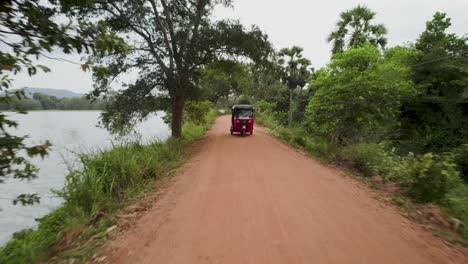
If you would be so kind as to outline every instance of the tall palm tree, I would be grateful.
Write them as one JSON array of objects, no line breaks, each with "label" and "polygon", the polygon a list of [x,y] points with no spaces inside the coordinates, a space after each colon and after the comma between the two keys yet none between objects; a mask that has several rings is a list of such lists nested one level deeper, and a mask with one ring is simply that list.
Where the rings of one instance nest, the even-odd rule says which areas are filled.
[{"label": "tall palm tree", "polygon": [[369,43],[377,47],[384,48],[387,43],[386,35],[387,31],[386,27],[382,24],[371,24],[371,20],[375,18],[376,13],[365,6],[357,5],[359,6],[341,13],[340,18],[336,25],[336,30],[329,34],[327,41],[333,43],[332,52],[334,54],[350,48],[359,46],[365,43]]},{"label": "tall palm tree", "polygon": [[306,81],[310,74],[310,70],[307,68],[312,64],[309,60],[302,55],[303,49],[294,45],[292,48],[285,48],[281,49],[278,55],[280,56],[279,63],[281,65],[282,73],[282,81],[288,86],[290,94],[290,101],[288,117],[288,126],[291,127],[292,121],[292,98],[294,89],[298,87],[305,87]]}]

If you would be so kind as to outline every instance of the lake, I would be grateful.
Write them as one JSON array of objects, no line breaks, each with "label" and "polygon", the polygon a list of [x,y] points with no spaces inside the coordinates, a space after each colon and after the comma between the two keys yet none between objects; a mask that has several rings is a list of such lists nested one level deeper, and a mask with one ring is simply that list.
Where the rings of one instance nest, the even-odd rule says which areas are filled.
[{"label": "lake", "polygon": [[[114,144],[124,141],[139,139],[144,142],[150,142],[156,140],[166,140],[170,134],[170,129],[162,120],[163,113],[152,116],[137,126],[133,135],[129,135],[123,138],[111,135],[107,130],[97,127],[100,111],[38,111],[30,112],[26,115],[11,113],[11,119],[18,121],[19,126],[13,134],[18,135],[30,135],[26,141],[28,145],[40,144],[47,140],[51,142],[53,146],[48,156],[44,159],[36,158],[32,159],[33,163],[40,168],[39,177],[30,181],[11,179],[0,185],[0,246],[7,242],[13,233],[22,229],[38,226],[35,219],[43,216],[58,207],[63,202],[52,194],[51,189],[60,189],[64,184],[69,168],[76,168],[80,165],[74,153],[81,152],[87,152],[109,148]],[[13,205],[12,201],[19,195],[25,193],[38,193],[41,197],[41,204],[30,206]]]}]

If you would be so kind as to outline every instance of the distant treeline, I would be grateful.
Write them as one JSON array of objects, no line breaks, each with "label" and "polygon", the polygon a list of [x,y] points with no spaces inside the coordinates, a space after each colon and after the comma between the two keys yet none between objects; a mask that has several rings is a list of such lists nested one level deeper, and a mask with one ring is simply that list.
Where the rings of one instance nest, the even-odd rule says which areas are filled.
[{"label": "distant treeline", "polygon": [[0,102],[0,110],[12,110],[20,108],[26,110],[104,110],[107,104],[107,101],[103,99],[98,99],[94,101],[89,100],[85,96],[81,97],[77,97],[59,98],[45,94],[41,93],[36,93],[30,98],[22,98],[21,100],[14,97],[10,97],[10,100]]}]

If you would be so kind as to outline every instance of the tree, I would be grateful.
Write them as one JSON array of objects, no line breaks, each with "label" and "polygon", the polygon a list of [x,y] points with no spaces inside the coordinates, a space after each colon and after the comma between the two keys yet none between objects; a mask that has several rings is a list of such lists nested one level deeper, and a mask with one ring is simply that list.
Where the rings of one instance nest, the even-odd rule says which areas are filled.
[{"label": "tree", "polygon": [[57,109],[57,104],[59,100],[54,96],[50,96],[46,94],[40,93],[36,93],[34,94],[33,95],[33,99],[39,101],[41,105],[41,108],[46,110],[53,109]]},{"label": "tree", "polygon": [[237,104],[245,104],[249,105],[252,104],[252,100],[248,97],[250,96],[245,95],[241,95],[237,98],[236,103]]},{"label": "tree", "polygon": [[447,150],[457,147],[468,142],[468,120],[467,116],[468,106],[468,38],[464,36],[459,36],[445,32],[452,24],[446,14],[437,12],[431,20],[427,22],[425,31],[420,35],[415,44],[415,48],[420,51],[421,55],[413,66],[413,78],[420,95],[413,100],[405,102],[403,109],[402,124],[402,140],[409,142],[412,147],[411,152],[421,152]]},{"label": "tree", "polygon": [[251,90],[253,85],[251,78],[251,73],[249,67],[241,63],[221,60],[213,63],[202,69],[199,84],[203,99],[206,99],[216,104],[221,99],[227,100],[229,96],[236,94],[241,94],[245,91]]},{"label": "tree", "polygon": [[301,88],[305,86],[307,80],[310,74],[310,72],[308,68],[311,64],[309,60],[303,57],[302,53],[303,49],[294,45],[291,49],[285,48],[279,51],[280,60],[280,64],[282,68],[282,81],[286,84],[289,89],[289,106],[288,123],[288,127],[291,127],[292,123],[292,116],[293,94],[295,89],[299,87]]},{"label": "tree", "polygon": [[352,48],[358,47],[366,43],[369,43],[376,47],[384,48],[387,43],[387,39],[385,37],[387,30],[383,24],[371,24],[371,22],[375,17],[376,13],[365,6],[358,5],[358,6],[350,10],[340,13],[340,20],[337,22],[335,31],[331,32],[326,41],[333,43],[332,50],[333,54]]},{"label": "tree", "polygon": [[247,31],[238,21],[210,21],[210,15],[216,5],[231,6],[231,0],[179,0],[175,1],[161,0],[117,0],[115,1],[90,1],[86,7],[70,8],[68,13],[76,18],[93,20],[107,25],[120,36],[125,37],[133,47],[128,53],[94,57],[91,61],[102,65],[102,67],[94,67],[96,84],[93,96],[108,92],[111,81],[123,73],[136,69],[140,74],[135,82],[127,84],[100,119],[104,125],[114,131],[130,127],[135,123],[143,119],[150,113],[160,109],[170,108],[172,137],[181,138],[182,118],[185,101],[195,94],[201,67],[219,59],[230,60],[241,58],[256,61],[262,60],[271,48],[266,36],[256,26]]},{"label": "tree", "polygon": [[282,77],[283,69],[280,64],[280,58],[278,53],[272,53],[265,63],[252,65],[250,68],[250,79],[252,83],[249,90],[244,90],[244,93],[256,99],[257,101],[262,100],[269,102],[274,102],[274,111],[287,113],[282,123],[287,124],[287,114],[289,107],[289,95],[287,86],[282,81]]},{"label": "tree", "polygon": [[[109,33],[105,27],[88,22],[82,22],[78,24],[68,23],[59,24],[55,20],[60,8],[55,0],[44,1],[40,0],[7,0],[0,3],[0,43],[3,47],[0,51],[0,91],[4,94],[0,98],[0,103],[8,103],[15,99],[24,99],[24,93],[19,90],[13,92],[9,90],[12,84],[10,75],[26,70],[29,75],[34,75],[38,69],[48,72],[48,68],[33,62],[32,58],[38,58],[55,49],[61,49],[64,53],[79,52],[96,52],[103,53],[117,51],[125,48],[120,39]],[[8,176],[24,179],[30,179],[36,176],[37,168],[30,163],[25,156],[46,156],[49,146],[49,142],[35,146],[27,146],[24,142],[25,136],[16,136],[11,133],[12,128],[17,127],[17,122],[10,120],[6,114],[0,112],[0,183]],[[23,203],[31,203],[36,202],[40,199],[35,195],[21,195],[18,200]],[[30,100],[31,108],[37,107],[37,101]],[[82,4],[88,0],[77,0],[74,4]],[[20,109],[17,109],[21,113],[26,113]]]},{"label": "tree", "polygon": [[316,87],[319,87],[311,99],[307,108],[307,119],[312,132],[324,137],[335,143],[345,145],[360,142],[377,142],[393,131],[398,127],[398,119],[402,100],[415,95],[414,85],[411,79],[411,70],[408,66],[414,61],[418,54],[415,49],[398,47],[387,50],[383,56],[374,46],[367,44],[363,46],[338,53],[333,56],[330,64],[324,69],[320,71],[318,77],[314,82]]}]

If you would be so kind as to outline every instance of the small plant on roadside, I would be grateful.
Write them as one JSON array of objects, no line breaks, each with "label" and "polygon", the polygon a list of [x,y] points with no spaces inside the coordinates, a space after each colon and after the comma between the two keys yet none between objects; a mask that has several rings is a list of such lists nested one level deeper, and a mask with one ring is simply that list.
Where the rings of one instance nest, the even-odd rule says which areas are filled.
[{"label": "small plant on roadside", "polygon": [[202,125],[207,123],[208,119],[208,114],[214,107],[213,103],[209,101],[190,101],[186,103],[184,111],[185,117],[185,121],[190,121],[197,125]]},{"label": "small plant on roadside", "polygon": [[468,144],[464,144],[453,150],[454,156],[454,161],[457,165],[457,167],[459,170],[461,174],[461,178],[465,181],[466,184],[468,184]]},{"label": "small plant on roadside", "polygon": [[275,130],[279,125],[279,123],[277,119],[277,114],[274,110],[276,107],[277,103],[275,102],[269,102],[261,100],[256,102],[255,116],[256,122],[272,130]]},{"label": "small plant on roadside", "polygon": [[379,169],[386,158],[385,153],[380,145],[376,144],[368,144],[362,143],[351,146],[345,150],[344,154],[348,158],[353,162],[356,167],[364,176],[369,177],[373,176],[379,173]]},{"label": "small plant on roadside", "polygon": [[386,150],[383,144],[379,144],[359,143],[360,144],[352,145],[345,149],[344,154],[345,158],[351,160],[359,171],[366,177],[370,177],[378,174],[387,180],[396,180],[402,176],[404,169],[402,163],[402,158],[395,154],[393,150]]},{"label": "small plant on roadside", "polygon": [[459,177],[459,173],[456,169],[456,165],[451,161],[450,157],[439,155],[435,155],[431,153],[428,153],[418,157],[409,158],[405,161],[405,165],[407,174],[406,180],[402,183],[408,188],[408,194],[415,200],[419,202],[434,202],[441,201],[445,196],[448,193],[462,183]]},{"label": "small plant on roadside", "polygon": [[396,197],[392,197],[391,200],[393,203],[399,206],[403,206],[405,204],[405,200],[401,197],[397,196]]},{"label": "small plant on roadside", "polygon": [[464,184],[460,184],[455,188],[448,193],[446,197],[445,203],[450,213],[451,213],[456,217],[461,220],[464,224],[464,234],[468,239],[468,186]]}]

